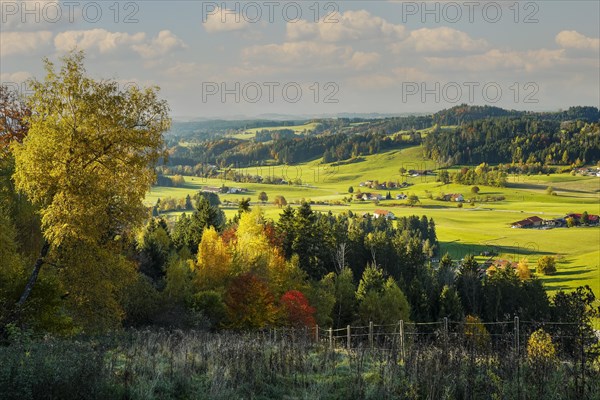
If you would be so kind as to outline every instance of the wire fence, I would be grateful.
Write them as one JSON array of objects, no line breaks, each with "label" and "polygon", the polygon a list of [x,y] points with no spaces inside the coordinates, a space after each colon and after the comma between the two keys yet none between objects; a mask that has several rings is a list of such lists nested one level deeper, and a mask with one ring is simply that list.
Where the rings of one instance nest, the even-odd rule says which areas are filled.
[{"label": "wire fence", "polygon": [[[542,328],[550,335],[554,344],[559,344],[566,339],[579,339],[579,333],[582,325],[576,323],[556,322],[522,321],[517,316],[513,320],[498,322],[477,322],[451,321],[446,318],[440,321],[418,323],[403,321],[393,324],[375,324],[371,322],[367,325],[357,326],[348,325],[341,328],[323,328],[319,326],[298,328],[284,327],[271,328],[268,333],[273,339],[284,338],[295,340],[307,340],[328,345],[333,348],[345,348],[349,350],[356,348],[361,348],[366,345],[384,350],[391,344],[406,348],[409,343],[432,343],[443,344],[443,340],[449,343],[459,340],[487,340],[492,347],[498,347],[497,343],[510,343],[514,351],[519,352],[525,346],[530,334],[536,330]],[[505,346],[501,349],[506,350]]]},{"label": "wire fence", "polygon": [[[550,376],[548,371],[559,369],[568,376],[561,378],[567,381],[578,398],[589,398],[590,392],[597,390],[597,385],[590,383],[600,381],[598,369],[594,364],[599,358],[599,332],[586,330],[586,326],[574,323],[556,322],[522,321],[516,316],[513,320],[498,322],[473,322],[444,320],[424,323],[400,321],[394,324],[373,324],[335,328],[324,328],[317,326],[309,328],[272,328],[268,333],[271,340],[317,345],[330,351],[345,351],[349,354],[370,353],[413,371],[418,371],[436,358],[439,362],[447,364],[449,374],[464,370],[466,366],[471,366],[471,370],[483,370],[492,375],[510,376],[516,382],[530,382],[532,371]],[[528,342],[532,333],[541,328],[551,337],[551,344],[543,349],[548,353],[536,358],[528,353]],[[464,383],[468,386],[471,378],[469,373],[465,373]],[[521,398],[521,393],[515,393],[516,398]],[[519,391],[521,386],[517,384],[515,391]]]}]

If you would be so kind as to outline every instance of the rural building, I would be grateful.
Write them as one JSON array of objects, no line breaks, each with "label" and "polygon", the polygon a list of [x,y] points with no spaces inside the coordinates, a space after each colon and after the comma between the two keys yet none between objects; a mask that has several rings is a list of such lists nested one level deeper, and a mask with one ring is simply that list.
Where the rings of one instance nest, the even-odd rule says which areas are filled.
[{"label": "rural building", "polygon": [[[588,216],[588,223],[591,225],[597,225],[600,221],[600,219],[598,215],[590,214]],[[581,223],[582,215],[581,213],[571,213],[566,215],[565,219],[568,218],[573,218],[577,223]]]},{"label": "rural building", "polygon": [[513,228],[529,228],[538,227],[542,225],[543,219],[537,216],[533,216],[523,220],[512,223],[511,226]]},{"label": "rural building", "polygon": [[383,200],[384,196],[380,194],[374,193],[359,193],[354,196],[358,200],[368,201],[369,200]]},{"label": "rural building", "polygon": [[379,210],[375,210],[373,214],[374,218],[377,218],[382,217],[388,219],[395,219],[395,215],[391,212],[386,210],[377,209]]},{"label": "rural building", "polygon": [[464,197],[463,195],[458,193],[453,193],[455,194],[446,194],[443,196],[443,200],[446,201],[462,202],[464,201]]},{"label": "rural building", "polygon": [[564,218],[560,218],[556,219],[543,220],[542,224],[549,227],[561,227],[566,226],[566,222]]},{"label": "rural building", "polygon": [[395,200],[403,200],[407,198],[407,195],[402,193],[403,194],[397,194],[395,198],[397,199]]},{"label": "rural building", "polygon": [[412,170],[412,169],[408,171],[408,174],[414,177],[419,176],[434,175],[433,171],[431,170]]},{"label": "rural building", "polygon": [[203,192],[214,193],[218,194],[221,193],[221,187],[204,186],[202,189]]}]

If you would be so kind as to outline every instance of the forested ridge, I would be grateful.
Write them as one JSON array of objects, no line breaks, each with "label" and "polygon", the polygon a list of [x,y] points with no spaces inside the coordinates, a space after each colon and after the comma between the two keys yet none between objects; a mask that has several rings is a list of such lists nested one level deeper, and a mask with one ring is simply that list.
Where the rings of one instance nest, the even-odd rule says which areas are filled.
[{"label": "forested ridge", "polygon": [[[193,167],[199,164],[211,164],[223,167],[234,166],[241,167],[274,162],[278,164],[294,164],[321,158],[324,163],[346,160],[404,146],[422,144],[424,148],[424,155],[444,164],[502,163],[555,164],[594,163],[600,159],[599,148],[600,144],[598,122],[600,118],[598,109],[593,107],[572,107],[565,111],[555,112],[523,112],[488,106],[470,106],[462,105],[427,116],[415,116],[365,120],[359,119],[330,119],[310,121],[317,125],[313,130],[294,135],[292,130],[284,128],[260,131],[253,140],[237,139],[227,135],[247,129],[245,121],[241,127],[199,135],[176,133],[169,139],[170,147],[169,166],[177,165]],[[274,126],[275,122],[256,123],[264,127]],[[178,140],[185,140],[188,144],[182,147]]]}]

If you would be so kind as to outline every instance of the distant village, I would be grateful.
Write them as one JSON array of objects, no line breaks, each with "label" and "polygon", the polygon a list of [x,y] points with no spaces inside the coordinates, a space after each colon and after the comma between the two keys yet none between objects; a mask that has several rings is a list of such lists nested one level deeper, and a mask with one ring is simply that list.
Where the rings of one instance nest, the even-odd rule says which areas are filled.
[{"label": "distant village", "polygon": [[600,177],[600,167],[593,168],[591,167],[584,167],[580,168],[575,168],[573,171],[574,174],[584,176],[593,176]]},{"label": "distant village", "polygon": [[514,222],[510,224],[512,229],[513,228],[521,229],[528,228],[547,229],[559,227],[567,227],[583,225],[589,225],[594,226],[599,224],[600,220],[599,215],[589,214],[571,213],[562,218],[550,219],[544,219],[538,216],[532,216],[519,221]]}]

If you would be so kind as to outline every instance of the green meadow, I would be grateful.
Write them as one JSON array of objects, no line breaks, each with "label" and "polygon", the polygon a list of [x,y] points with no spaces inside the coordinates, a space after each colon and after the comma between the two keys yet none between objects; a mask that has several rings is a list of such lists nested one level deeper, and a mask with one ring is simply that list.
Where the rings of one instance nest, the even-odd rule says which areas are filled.
[{"label": "green meadow", "polygon": [[245,140],[250,140],[254,138],[257,132],[263,131],[274,131],[278,130],[287,129],[294,131],[295,134],[298,134],[311,131],[317,127],[318,123],[316,122],[307,122],[309,123],[299,125],[287,126],[264,127],[254,128],[248,129],[238,133],[232,135],[233,138]]},{"label": "green meadow", "polygon": [[[352,162],[323,165],[319,160],[292,166],[255,167],[237,170],[244,174],[281,177],[291,182],[298,178],[302,180],[302,185],[277,185],[233,182],[224,180],[187,177],[185,186],[178,188],[154,187],[145,198],[148,205],[155,204],[158,198],[170,197],[181,198],[195,193],[205,186],[224,186],[246,188],[247,194],[220,194],[225,214],[231,218],[237,211],[236,202],[241,198],[251,197],[253,207],[260,206],[267,217],[276,220],[281,210],[269,202],[278,195],[283,195],[292,206],[302,200],[315,202],[313,209],[317,211],[338,213],[352,211],[356,213],[371,213],[376,209],[386,209],[398,216],[417,214],[432,217],[435,221],[442,252],[447,252],[456,260],[467,254],[479,254],[486,251],[497,253],[495,257],[518,261],[525,257],[533,271],[538,258],[543,255],[557,255],[558,273],[543,278],[549,293],[564,289],[568,290],[584,284],[589,284],[600,298],[600,227],[580,227],[547,229],[512,229],[510,223],[535,215],[545,219],[561,217],[570,212],[600,214],[600,178],[565,174],[508,176],[508,185],[503,188],[481,186],[478,195],[471,194],[471,186],[450,184],[444,185],[437,181],[435,176],[416,176],[400,175],[400,169],[421,170],[439,168],[434,162],[423,158],[420,147],[416,146],[358,158]],[[359,191],[385,195],[387,191],[360,187],[359,183],[368,180],[409,182],[410,187],[390,190],[393,200],[398,193],[416,194],[421,202],[413,207],[407,206],[405,200],[360,201],[354,199],[349,203],[343,200],[351,196],[347,191],[351,185],[355,194]],[[466,203],[460,209],[456,203],[434,200],[440,193],[461,193],[467,199],[477,196],[481,198],[505,196],[503,201]],[[262,205],[256,197],[262,191],[266,192],[270,201]],[[545,193],[548,186],[554,187],[555,195]],[[166,213],[167,218],[175,219],[179,213]],[[481,262],[488,257],[478,256]]]}]

